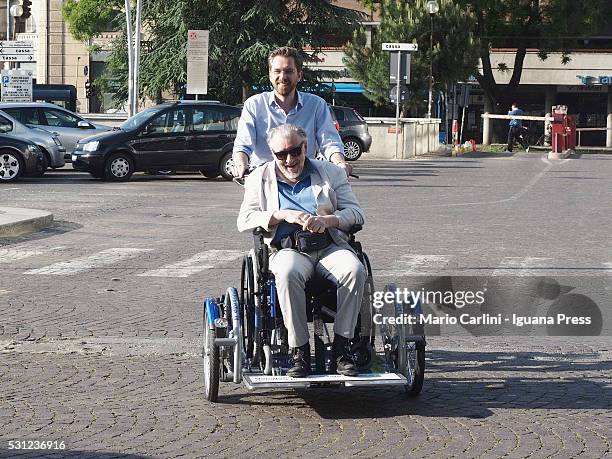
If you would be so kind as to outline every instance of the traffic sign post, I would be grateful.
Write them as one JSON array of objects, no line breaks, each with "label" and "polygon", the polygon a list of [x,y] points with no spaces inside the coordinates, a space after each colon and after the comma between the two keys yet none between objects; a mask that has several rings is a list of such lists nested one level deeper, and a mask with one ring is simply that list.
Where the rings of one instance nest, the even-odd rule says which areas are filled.
[{"label": "traffic sign post", "polygon": [[[391,51],[390,62],[390,83],[395,84],[395,88],[392,88],[391,93],[395,92],[396,116],[395,137],[395,159],[398,159],[399,122],[400,108],[400,102],[404,101],[407,93],[406,85],[409,84],[410,76],[410,52],[414,52],[418,50],[417,43],[382,43],[382,51]],[[394,99],[390,94],[390,98],[393,103]]]},{"label": "traffic sign post", "polygon": [[187,83],[186,92],[189,94],[207,94],[208,85],[208,60],[209,34],[209,30],[188,30],[187,67]]},{"label": "traffic sign post", "polygon": [[30,41],[0,41],[0,61],[9,62],[31,62],[35,60],[34,54],[33,43]]},{"label": "traffic sign post", "polygon": [[33,100],[32,95],[33,84],[32,83],[33,72],[28,70],[18,69],[13,70],[1,70],[1,98],[2,102],[30,102]]}]

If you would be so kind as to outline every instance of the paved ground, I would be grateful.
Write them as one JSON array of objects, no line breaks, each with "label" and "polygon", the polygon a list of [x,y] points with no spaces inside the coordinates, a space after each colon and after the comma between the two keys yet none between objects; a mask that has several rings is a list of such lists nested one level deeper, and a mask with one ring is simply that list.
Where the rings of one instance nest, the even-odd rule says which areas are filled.
[{"label": "paved ground", "polygon": [[[28,179],[0,190],[4,205],[44,209],[53,212],[57,224],[38,234],[0,242],[0,457],[16,457],[9,440],[64,440],[67,448],[59,456],[98,457],[175,457],[305,455],[416,457],[602,457],[610,454],[612,351],[608,320],[612,246],[609,239],[612,157],[594,155],[568,161],[550,163],[533,154],[501,158],[463,157],[403,163],[359,161],[361,179],[353,185],[366,211],[369,225],[360,236],[372,259],[378,288],[391,281],[404,285],[426,284],[433,278],[449,278],[455,283],[478,277],[502,276],[527,284],[543,277],[557,279],[564,290],[592,298],[603,316],[602,336],[579,338],[470,336],[478,330],[442,328],[443,336],[429,338],[426,385],[420,398],[406,402],[397,388],[372,392],[332,389],[307,392],[249,393],[244,387],[225,384],[221,390],[222,405],[203,402],[199,349],[202,296],[219,293],[239,279],[239,255],[250,246],[249,237],[236,234],[235,217],[242,193],[236,185],[192,176],[140,177],[124,185],[98,182],[81,173],[55,172],[42,180]],[[526,301],[526,290],[516,290],[517,304]],[[39,450],[27,456],[45,456]]]}]

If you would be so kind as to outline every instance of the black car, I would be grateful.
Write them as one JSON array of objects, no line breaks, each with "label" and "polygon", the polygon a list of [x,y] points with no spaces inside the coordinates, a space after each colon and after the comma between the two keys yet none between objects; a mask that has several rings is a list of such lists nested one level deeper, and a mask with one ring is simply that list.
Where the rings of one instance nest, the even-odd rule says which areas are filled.
[{"label": "black car", "polygon": [[41,174],[43,165],[43,154],[39,147],[32,142],[25,139],[21,139],[10,136],[0,135],[0,182],[10,182],[15,180],[22,176],[33,176]]},{"label": "black car", "polygon": [[241,112],[239,108],[211,101],[182,101],[171,103],[167,103],[148,108],[130,118],[112,131],[87,137],[79,141],[72,155],[73,169],[90,172],[94,177],[114,181],[127,181],[135,171],[160,171],[177,170],[200,171],[205,177],[216,177],[220,175],[231,181],[232,149]]},{"label": "black car", "polygon": [[365,119],[353,108],[341,106],[331,106],[332,109],[340,128],[339,133],[344,145],[344,154],[347,160],[356,160],[365,152],[369,150],[372,142]]}]

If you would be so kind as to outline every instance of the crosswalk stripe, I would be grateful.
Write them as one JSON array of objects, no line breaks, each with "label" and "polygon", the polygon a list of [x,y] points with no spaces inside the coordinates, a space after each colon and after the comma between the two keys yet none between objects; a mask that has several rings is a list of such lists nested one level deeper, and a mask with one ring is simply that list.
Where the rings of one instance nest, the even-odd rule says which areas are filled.
[{"label": "crosswalk stripe", "polygon": [[508,275],[521,277],[525,277],[542,275],[546,268],[550,267],[552,258],[532,257],[505,257],[502,261],[499,267],[493,271],[492,276],[508,276]]},{"label": "crosswalk stripe", "polygon": [[399,260],[395,263],[394,269],[380,270],[375,273],[379,276],[387,276],[391,277],[404,276],[413,276],[434,275],[440,273],[440,269],[447,265],[451,257],[444,255],[402,255]]},{"label": "crosswalk stripe", "polygon": [[187,259],[152,270],[147,271],[138,275],[144,277],[188,277],[207,269],[211,269],[219,265],[224,262],[234,260],[244,255],[244,251],[228,250],[209,250],[197,254]]},{"label": "crosswalk stripe", "polygon": [[51,275],[73,275],[88,270],[112,264],[122,260],[135,257],[145,252],[151,251],[154,249],[124,248],[112,248],[104,250],[93,255],[78,258],[69,261],[56,263],[40,268],[30,270],[23,273],[29,275],[38,275],[42,274]]},{"label": "crosswalk stripe", "polygon": [[64,247],[54,247],[52,248],[29,249],[21,248],[4,248],[0,249],[0,263],[8,263],[30,257],[34,256],[38,256],[53,251],[62,249]]}]

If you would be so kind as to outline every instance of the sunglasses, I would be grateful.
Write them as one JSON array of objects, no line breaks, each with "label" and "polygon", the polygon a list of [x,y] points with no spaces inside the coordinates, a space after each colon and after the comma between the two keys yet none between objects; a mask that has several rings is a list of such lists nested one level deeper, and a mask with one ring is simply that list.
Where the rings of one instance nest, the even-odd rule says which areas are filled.
[{"label": "sunglasses", "polygon": [[293,148],[277,152],[273,152],[276,158],[283,161],[286,160],[287,156],[290,155],[294,157],[299,157],[302,153],[302,149],[304,142],[301,142],[299,145]]}]

